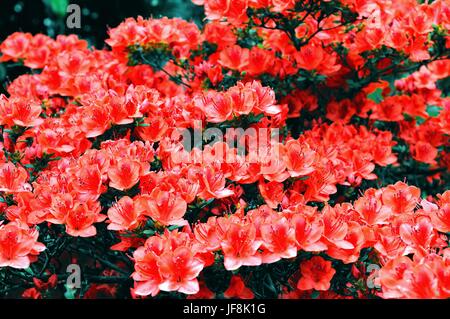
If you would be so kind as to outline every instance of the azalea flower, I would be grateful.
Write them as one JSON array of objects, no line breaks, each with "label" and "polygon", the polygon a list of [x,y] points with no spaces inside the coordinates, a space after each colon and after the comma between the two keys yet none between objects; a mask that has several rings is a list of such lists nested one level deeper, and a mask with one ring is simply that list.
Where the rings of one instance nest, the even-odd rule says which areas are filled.
[{"label": "azalea flower", "polygon": [[38,254],[46,249],[45,245],[37,241],[38,240],[39,232],[35,229],[30,229],[27,225],[20,222],[12,222],[0,225],[0,267],[5,267],[7,266],[18,269],[25,269],[29,267],[32,256],[40,255]]},{"label": "azalea flower", "polygon": [[303,262],[300,266],[301,277],[296,287],[301,290],[308,290],[312,289],[319,290],[328,290],[330,286],[330,282],[336,272],[332,267],[331,262],[324,259],[318,256],[314,256],[309,260]]},{"label": "azalea flower", "polygon": [[31,190],[31,186],[27,181],[29,177],[27,171],[22,167],[18,167],[11,163],[4,163],[0,165],[0,191],[11,193],[21,192],[25,192]]},{"label": "azalea flower", "polygon": [[230,284],[226,291],[224,292],[224,296],[227,298],[251,299],[255,298],[253,293],[250,289],[246,287],[244,282],[240,276],[232,276],[230,282]]},{"label": "azalea flower", "polygon": [[111,222],[108,226],[108,229],[113,230],[132,230],[138,227],[142,219],[142,215],[136,210],[133,199],[127,196],[120,199],[117,203],[108,210],[108,217]]}]

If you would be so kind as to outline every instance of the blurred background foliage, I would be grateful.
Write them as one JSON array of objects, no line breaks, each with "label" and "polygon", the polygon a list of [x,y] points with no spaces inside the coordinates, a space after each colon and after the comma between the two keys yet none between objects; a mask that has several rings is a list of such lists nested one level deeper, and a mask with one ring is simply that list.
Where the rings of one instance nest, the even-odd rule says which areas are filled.
[{"label": "blurred background foliage", "polygon": [[[59,34],[75,34],[89,41],[89,43],[97,48],[102,48],[107,45],[103,42],[107,37],[107,28],[116,26],[127,17],[136,17],[140,15],[144,17],[179,17],[200,24],[204,17],[202,7],[196,6],[189,0],[18,0],[0,0],[0,43],[8,36],[16,31],[29,32],[33,34],[42,33],[54,37]],[[78,4],[81,9],[81,29],[70,29],[66,27],[67,9],[68,4]],[[5,66],[0,63],[0,93],[5,93],[5,89],[8,83],[18,75],[25,73],[27,69],[16,68],[7,70]]]}]

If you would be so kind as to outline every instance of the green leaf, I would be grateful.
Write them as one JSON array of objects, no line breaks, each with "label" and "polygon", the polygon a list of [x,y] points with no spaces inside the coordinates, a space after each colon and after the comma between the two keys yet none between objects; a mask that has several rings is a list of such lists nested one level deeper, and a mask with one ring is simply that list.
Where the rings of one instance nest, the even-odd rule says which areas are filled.
[{"label": "green leaf", "polygon": [[143,234],[148,236],[152,236],[156,233],[155,232],[154,230],[146,229],[148,230],[144,230],[143,233]]},{"label": "green leaf", "polygon": [[316,299],[320,296],[320,292],[315,290],[311,293],[311,297],[312,299]]},{"label": "green leaf", "polygon": [[29,274],[34,276],[34,274],[33,270],[29,267],[30,268],[26,268],[25,271]]},{"label": "green leaf", "polygon": [[184,226],[176,225],[172,225],[171,227],[170,225],[167,229],[170,231],[172,231],[183,227]]},{"label": "green leaf", "polygon": [[76,289],[72,288],[69,285],[65,285],[66,292],[65,290],[64,297],[67,299],[75,299],[76,297]]},{"label": "green leaf", "polygon": [[426,110],[427,114],[431,117],[435,117],[439,116],[440,111],[442,110],[442,107],[430,105],[428,105]]},{"label": "green leaf", "polygon": [[359,82],[354,81],[350,79],[347,80],[347,84],[350,90],[351,89],[359,88],[360,84]]},{"label": "green leaf", "polygon": [[250,113],[249,115],[248,113],[247,120],[249,124],[258,123],[264,116],[264,114],[263,113],[256,115],[252,113]]},{"label": "green leaf", "polygon": [[209,205],[213,202],[214,202],[215,199],[213,198],[214,199],[205,200],[207,201],[202,201],[197,207],[198,209],[202,209]]},{"label": "green leaf", "polygon": [[0,64],[0,81],[3,81],[6,77],[7,75],[5,66],[2,64]]},{"label": "green leaf", "polygon": [[267,275],[265,278],[264,284],[271,292],[276,294],[277,292],[277,290],[273,281],[270,275]]},{"label": "green leaf", "polygon": [[418,116],[416,116],[416,125],[420,125],[424,123],[425,122],[425,118]]},{"label": "green leaf", "polygon": [[69,3],[69,0],[45,0],[46,5],[50,7],[51,11],[56,15],[60,17],[64,17],[66,15],[67,11],[67,7]]},{"label": "green leaf", "polygon": [[376,90],[371,93],[367,95],[367,98],[373,101],[378,104],[382,102],[384,98],[383,98],[382,94],[382,90],[381,88],[377,88]]}]

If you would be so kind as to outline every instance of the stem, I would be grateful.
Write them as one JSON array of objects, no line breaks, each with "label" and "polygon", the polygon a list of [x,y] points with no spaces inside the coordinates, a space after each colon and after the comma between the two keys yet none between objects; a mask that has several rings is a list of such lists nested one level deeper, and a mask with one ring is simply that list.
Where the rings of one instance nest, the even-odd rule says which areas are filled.
[{"label": "stem", "polygon": [[99,256],[91,251],[87,251],[83,249],[77,248],[73,248],[69,247],[69,249],[73,252],[77,252],[87,256],[93,257],[96,261],[98,261],[109,268],[118,272],[129,277],[130,273],[107,260]]},{"label": "stem", "polygon": [[130,277],[122,276],[113,277],[105,276],[86,276],[87,280],[88,278],[91,283],[99,283],[114,284],[118,284],[123,283],[130,280],[132,279]]}]

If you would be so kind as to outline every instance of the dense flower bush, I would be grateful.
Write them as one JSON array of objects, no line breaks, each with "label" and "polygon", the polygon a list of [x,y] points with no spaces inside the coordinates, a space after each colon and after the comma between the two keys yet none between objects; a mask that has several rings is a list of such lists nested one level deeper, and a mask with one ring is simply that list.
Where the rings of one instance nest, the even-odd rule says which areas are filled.
[{"label": "dense flower bush", "polygon": [[[450,7],[446,1],[304,0],[195,0],[194,4],[203,5],[207,19],[202,27],[180,19],[128,19],[109,31],[108,47],[98,51],[74,35],[51,38],[41,34],[13,33],[0,46],[1,62],[22,65],[31,70],[12,81],[0,99],[0,126],[2,130],[0,158],[0,296],[88,298],[105,297],[242,298],[450,298],[450,214],[449,165],[450,100],[448,96],[450,68]],[[81,266],[82,288],[69,286],[67,267],[72,264]]]}]

